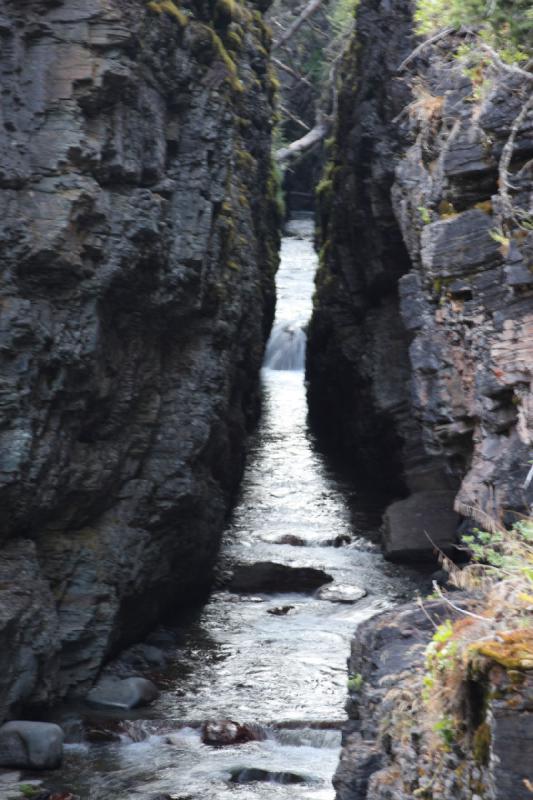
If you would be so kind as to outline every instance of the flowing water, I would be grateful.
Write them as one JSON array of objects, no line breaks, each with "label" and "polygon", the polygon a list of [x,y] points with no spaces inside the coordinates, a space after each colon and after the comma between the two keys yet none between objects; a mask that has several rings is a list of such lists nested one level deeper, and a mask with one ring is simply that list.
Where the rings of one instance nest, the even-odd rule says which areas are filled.
[{"label": "flowing water", "polygon": [[[342,481],[327,464],[315,446],[308,428],[303,368],[306,323],[310,315],[316,258],[312,244],[312,222],[307,219],[293,219],[283,242],[278,283],[277,315],[263,370],[264,409],[261,424],[252,439],[241,495],[224,538],[218,586],[224,586],[223,576],[238,564],[270,561],[294,567],[313,567],[325,570],[337,584],[364,587],[368,595],[355,603],[332,602],[313,592],[299,592],[237,594],[219,587],[200,611],[174,631],[159,631],[151,641],[171,643],[172,664],[157,677],[162,690],[161,698],[149,708],[130,715],[130,721],[121,725],[120,741],[92,743],[83,740],[79,713],[69,712],[62,720],[70,731],[64,766],[54,777],[54,783],[91,800],[150,798],[159,794],[202,800],[295,798],[323,800],[334,797],[331,780],[338,759],[347,680],[346,665],[350,639],[358,623],[412,593],[418,579],[384,562],[373,540],[379,518],[377,506]],[[258,725],[264,739],[218,749],[202,743],[199,726],[205,720],[225,718]]]}]

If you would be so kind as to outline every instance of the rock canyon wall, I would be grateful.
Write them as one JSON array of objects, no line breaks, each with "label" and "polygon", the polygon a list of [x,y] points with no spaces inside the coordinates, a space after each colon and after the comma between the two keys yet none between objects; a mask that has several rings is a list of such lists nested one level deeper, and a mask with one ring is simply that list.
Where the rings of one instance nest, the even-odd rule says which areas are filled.
[{"label": "rock canyon wall", "polygon": [[[421,47],[413,34],[413,4],[405,0],[361,0],[357,10],[356,30],[344,60],[337,126],[328,167],[319,188],[321,257],[307,359],[310,407],[316,427],[349,459],[354,469],[401,498],[389,505],[384,518],[384,548],[389,557],[415,559],[432,555],[434,543],[452,548],[461,516],[481,519],[479,509],[506,523],[531,507],[530,459],[533,434],[533,208],[533,80],[482,50],[470,63],[456,54],[469,41],[456,32]],[[508,601],[496,595],[476,621],[502,630],[484,631],[486,639],[519,641],[520,657],[514,661],[493,651],[480,659],[483,637],[464,634],[477,615],[467,616],[472,596],[453,594],[450,601],[467,612],[458,614],[447,599],[403,607],[372,619],[359,628],[352,644],[347,725],[335,784],[339,800],[401,800],[409,798],[527,798],[532,793],[528,766],[533,750],[530,617],[524,612],[512,633],[503,631]],[[454,717],[446,717],[443,691],[454,700]],[[433,666],[427,649],[431,639],[438,666]],[[446,642],[450,641],[450,663],[444,662]],[[480,604],[480,589],[469,586]],[[430,669],[445,677],[435,682]]]},{"label": "rock canyon wall", "polygon": [[532,81],[486,55],[469,64],[455,55],[465,39],[447,36],[414,52],[413,4],[405,0],[362,0],[357,12],[357,29],[343,64],[338,120],[329,165],[319,187],[321,259],[307,364],[311,410],[317,426],[361,469],[405,499],[391,505],[385,516],[385,547],[391,556],[420,555],[432,549],[424,529],[442,546],[450,542],[458,523],[452,507],[473,506],[500,518],[529,508],[533,486],[526,487],[533,434],[533,238],[531,210],[533,137]]},{"label": "rock canyon wall", "polygon": [[225,1],[180,3],[134,0],[1,0],[0,9],[2,108],[0,181],[2,272],[0,311],[1,404],[0,719],[19,707],[51,702],[67,692],[82,692],[92,683],[106,657],[143,634],[165,608],[206,587],[224,517],[242,470],[244,438],[258,411],[257,375],[273,314],[278,217],[270,158],[270,138],[274,85],[268,67],[269,34],[258,8]]}]

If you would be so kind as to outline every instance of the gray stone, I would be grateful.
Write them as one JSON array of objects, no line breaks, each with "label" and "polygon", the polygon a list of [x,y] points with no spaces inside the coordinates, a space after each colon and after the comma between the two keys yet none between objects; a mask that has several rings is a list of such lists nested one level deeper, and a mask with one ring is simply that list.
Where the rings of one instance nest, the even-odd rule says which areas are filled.
[{"label": "gray stone", "polygon": [[64,735],[62,730],[58,725],[50,723],[26,721],[11,721],[0,727],[0,766],[7,767],[30,769],[54,769],[60,766],[63,756],[63,745]]},{"label": "gray stone", "polygon": [[130,709],[146,706],[156,700],[159,696],[159,692],[156,686],[149,680],[139,677],[131,677],[120,681],[108,680],[99,684],[88,693],[85,699],[90,705],[104,707]]},{"label": "gray stone", "polygon": [[236,592],[311,592],[334,579],[323,570],[312,567],[293,567],[288,565],[272,562],[256,562],[247,564],[240,564],[236,566],[229,584],[229,590]]},{"label": "gray stone", "polygon": [[395,502],[388,507],[384,516],[384,529],[383,546],[386,557],[392,560],[412,559],[427,559],[436,558],[435,548],[449,553],[453,548],[457,540],[457,531],[460,519],[453,509],[454,493],[449,491],[426,491],[415,493],[406,499]]},{"label": "gray stone", "polygon": [[491,237],[491,231],[494,227],[494,221],[489,215],[478,209],[471,209],[449,219],[440,220],[424,226],[421,236],[421,257],[423,265],[431,276],[441,276],[445,277],[467,275],[479,269],[484,269],[503,262],[500,244]]}]

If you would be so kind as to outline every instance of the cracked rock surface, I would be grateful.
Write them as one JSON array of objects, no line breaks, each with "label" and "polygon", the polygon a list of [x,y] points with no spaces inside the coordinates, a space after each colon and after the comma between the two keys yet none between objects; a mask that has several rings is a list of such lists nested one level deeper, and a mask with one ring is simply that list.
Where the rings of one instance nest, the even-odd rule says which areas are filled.
[{"label": "cracked rock surface", "polygon": [[192,591],[206,586],[224,518],[242,470],[244,438],[258,411],[257,375],[273,314],[278,224],[270,162],[270,134],[273,86],[267,66],[268,32],[253,5],[239,7],[235,20],[208,4],[193,0],[172,14],[172,4],[116,0],[36,0],[24,3],[0,0],[0,69],[3,91],[0,136],[0,182],[2,275],[0,305],[0,500],[2,511],[0,527],[0,719],[16,706],[48,703],[66,692],[86,692],[107,657],[146,633],[165,606],[187,602]]},{"label": "cracked rock surface", "polygon": [[[429,508],[420,525],[431,533],[432,517],[427,492],[448,493],[450,514],[454,505],[467,517],[466,505],[497,515],[527,510],[532,501],[533,481],[526,487],[533,437],[533,231],[509,218],[499,186],[499,167],[503,151],[531,89],[522,78],[487,65],[487,81],[479,94],[454,53],[460,42],[445,38],[424,49],[400,71],[399,66],[414,49],[412,5],[408,0],[363,0],[358,8],[355,34],[343,64],[337,131],[330,164],[320,188],[321,260],[307,362],[311,410],[317,426],[366,474],[370,472],[396,496],[410,494],[417,509]],[[511,201],[525,219],[532,207],[533,106],[517,126],[508,173]],[[418,556],[428,540],[404,541],[399,531],[393,550]],[[440,543],[453,542],[455,525],[453,521]]]}]

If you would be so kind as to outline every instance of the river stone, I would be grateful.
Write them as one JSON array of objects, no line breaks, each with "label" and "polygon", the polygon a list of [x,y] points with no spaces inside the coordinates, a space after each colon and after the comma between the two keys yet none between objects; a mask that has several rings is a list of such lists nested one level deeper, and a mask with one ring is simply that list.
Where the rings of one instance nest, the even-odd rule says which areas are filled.
[{"label": "river stone", "polygon": [[31,769],[54,769],[60,766],[63,756],[63,745],[64,735],[62,730],[58,725],[50,723],[17,720],[6,723],[0,727],[0,766],[5,767]]},{"label": "river stone", "polygon": [[332,602],[345,603],[354,603],[361,599],[367,595],[367,591],[364,589],[355,585],[345,584],[330,584],[319,589],[316,596],[320,599]]},{"label": "river stone", "polygon": [[285,533],[278,537],[275,543],[281,544],[285,544],[293,546],[305,546],[307,543],[305,539],[295,534]]},{"label": "river stone", "polygon": [[274,772],[259,768],[237,768],[231,771],[231,783],[241,783],[264,782],[286,785],[307,783],[307,779],[303,776],[296,773],[288,772]]},{"label": "river stone", "polygon": [[278,606],[271,608],[267,609],[267,613],[276,616],[283,616],[287,615],[290,611],[294,609],[294,605],[286,605],[284,606]]},{"label": "river stone", "polygon": [[86,700],[89,704],[97,706],[132,709],[148,705],[159,697],[159,692],[157,688],[150,680],[139,677],[132,677],[119,681],[106,681],[94,687],[86,696]]},{"label": "river stone", "polygon": [[459,516],[453,511],[454,491],[422,491],[414,494],[406,499],[393,503],[387,508],[384,518],[384,537],[383,544],[386,557],[392,560],[413,559],[429,560],[435,557],[435,547],[446,552],[452,551],[457,540],[457,530],[460,520]]},{"label": "river stone", "polygon": [[296,534],[273,532],[261,536],[261,540],[268,544],[285,544],[293,546],[304,546],[309,543],[302,537]]},{"label": "river stone", "polygon": [[306,592],[313,591],[324,584],[331,582],[333,578],[321,569],[310,567],[295,567],[273,562],[266,561],[247,564],[239,564],[235,567],[233,575],[229,585],[230,590],[236,592]]},{"label": "river stone", "polygon": [[201,731],[201,738],[203,743],[212,746],[222,746],[242,744],[251,741],[263,741],[266,737],[264,730],[256,725],[242,724],[229,719],[211,720],[203,723]]}]

